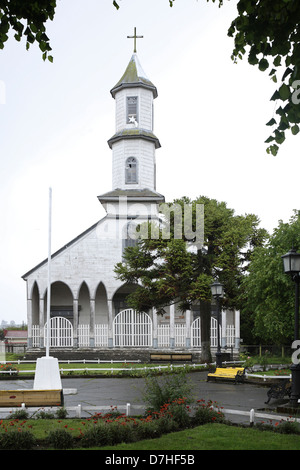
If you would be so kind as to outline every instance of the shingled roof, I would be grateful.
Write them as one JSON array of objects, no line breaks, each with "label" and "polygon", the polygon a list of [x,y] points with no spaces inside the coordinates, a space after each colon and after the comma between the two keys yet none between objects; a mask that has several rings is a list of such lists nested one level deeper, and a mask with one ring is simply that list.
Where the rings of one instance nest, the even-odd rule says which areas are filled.
[{"label": "shingled roof", "polygon": [[136,53],[134,53],[131,58],[129,63],[123,75],[116,85],[110,91],[114,98],[117,92],[123,88],[134,87],[138,87],[140,86],[149,89],[153,92],[153,96],[155,99],[158,95],[156,87],[153,84],[148,78],[142,68]]}]

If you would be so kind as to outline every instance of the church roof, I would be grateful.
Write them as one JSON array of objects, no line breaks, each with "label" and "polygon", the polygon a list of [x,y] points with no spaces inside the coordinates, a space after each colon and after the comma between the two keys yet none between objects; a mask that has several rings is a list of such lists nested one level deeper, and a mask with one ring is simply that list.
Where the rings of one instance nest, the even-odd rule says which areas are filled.
[{"label": "church roof", "polygon": [[[99,223],[99,220],[98,222],[94,224],[86,230],[66,244],[61,248],[51,255],[51,259],[53,259],[58,255],[85,236],[90,232],[96,228]],[[41,262],[33,268],[20,277],[22,277],[22,279],[26,280],[30,274],[31,274],[39,268],[45,264],[48,263],[48,257]],[[102,219],[103,220],[106,216]]]},{"label": "church roof", "polygon": [[158,96],[156,87],[153,84],[148,78],[142,68],[136,53],[134,53],[131,58],[129,63],[123,75],[116,85],[111,89],[111,93],[114,98],[117,92],[123,88],[134,87],[140,86],[151,90],[155,99]]},{"label": "church roof", "polygon": [[115,134],[108,140],[108,144],[110,148],[112,148],[112,144],[120,140],[127,139],[136,139],[138,138],[143,139],[154,142],[155,143],[155,147],[156,149],[161,147],[159,140],[151,131],[143,129],[137,128],[133,128],[135,129],[123,129]]},{"label": "church roof", "polygon": [[119,197],[127,197],[128,201],[159,201],[163,202],[165,200],[164,196],[157,192],[149,189],[125,189],[127,190],[116,188],[118,189],[113,190],[102,195],[98,196],[99,201],[101,202],[114,201],[119,199]]}]

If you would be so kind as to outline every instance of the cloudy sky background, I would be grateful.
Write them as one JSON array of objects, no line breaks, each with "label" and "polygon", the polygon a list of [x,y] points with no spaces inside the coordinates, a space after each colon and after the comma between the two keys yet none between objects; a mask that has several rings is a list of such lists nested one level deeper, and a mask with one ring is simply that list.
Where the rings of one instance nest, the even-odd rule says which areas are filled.
[{"label": "cloudy sky background", "polygon": [[1,213],[0,320],[26,322],[26,298],[25,283],[20,277],[48,256],[48,193],[51,186],[53,191],[52,222],[52,249],[53,253],[105,215],[96,197],[111,189],[111,152],[106,142],[115,132],[115,103],[109,92],[123,74],[133,52],[133,41],[127,38],[136,26],[143,39],[138,40],[138,55],[143,68],[158,90],[158,97],[155,101],[154,131],[163,146],[157,152],[157,191],[165,195],[166,202],[185,195],[191,198],[203,195],[223,201],[238,214],[253,213],[258,215],[262,226],[271,232],[280,219],[288,221],[294,209],[299,209],[299,137],[289,136],[276,158],[267,155],[265,141],[270,131],[265,125],[275,113],[274,102],[269,101],[276,87],[266,74],[247,64],[245,59],[234,66],[230,57],[234,41],[227,37],[227,30],[236,15],[236,0],[225,1],[223,8],[205,0],[177,0],[171,9],[168,0],[121,0],[118,12],[112,5],[112,0],[59,0],[54,22],[49,22],[47,31],[53,49],[54,63],[44,62],[36,44],[26,51],[24,40],[20,44],[11,38],[0,53],[0,207]]}]

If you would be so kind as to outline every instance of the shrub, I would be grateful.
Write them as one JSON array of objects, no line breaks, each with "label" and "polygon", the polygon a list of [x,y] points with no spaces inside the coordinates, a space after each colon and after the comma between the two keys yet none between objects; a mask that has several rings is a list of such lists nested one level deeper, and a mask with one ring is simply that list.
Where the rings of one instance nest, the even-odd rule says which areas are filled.
[{"label": "shrub", "polygon": [[[0,371],[3,372],[13,371],[13,373],[12,375],[17,376],[19,373],[19,369],[12,365],[13,364],[8,363],[6,364],[1,364],[0,367]],[[4,379],[8,377],[6,376],[11,374],[8,374],[6,373],[2,374],[0,372],[0,379]]]},{"label": "shrub", "polygon": [[89,428],[84,434],[81,441],[83,447],[103,446],[112,444],[111,439],[111,437],[109,431],[109,426],[103,423],[96,423],[98,424],[93,427]]},{"label": "shrub", "polygon": [[181,371],[173,375],[167,375],[160,377],[155,376],[150,373],[146,376],[145,383],[144,401],[150,409],[157,411],[167,403],[170,403],[174,400],[183,398],[184,396],[187,404],[191,401],[190,395],[192,386],[190,380],[189,382],[185,371]]},{"label": "shrub", "polygon": [[54,414],[51,412],[49,412],[42,410],[38,412],[35,417],[38,419],[54,419]]},{"label": "shrub", "polygon": [[130,422],[125,422],[127,421],[120,422],[116,421],[114,422],[113,422],[108,425],[109,435],[110,441],[112,445],[116,445],[116,444],[124,442],[125,443],[134,442],[136,439],[136,435],[134,431],[133,424]]},{"label": "shrub", "polygon": [[185,428],[190,426],[190,420],[191,422],[190,415],[189,407],[190,406],[186,405],[186,400],[183,398],[178,398],[180,399],[173,400],[168,409],[168,410],[172,417],[178,425],[181,428]]},{"label": "shrub", "polygon": [[31,432],[27,431],[20,431],[15,430],[13,431],[4,432],[0,434],[0,450],[31,450],[36,443],[36,440]]},{"label": "shrub", "polygon": [[67,417],[68,413],[66,409],[64,408],[66,407],[59,407],[56,412],[56,414],[55,412],[57,418],[60,419],[65,419]]},{"label": "shrub", "polygon": [[295,422],[287,421],[282,421],[281,423],[277,424],[276,422],[275,427],[276,432],[278,432],[284,434],[300,434],[300,427],[299,423]]},{"label": "shrub", "polygon": [[225,420],[224,415],[219,408],[216,403],[209,400],[206,404],[203,399],[197,401],[198,405],[194,414],[192,421],[194,425],[202,425],[207,423],[216,422],[224,422]]},{"label": "shrub", "polygon": [[138,425],[135,429],[136,440],[150,439],[159,437],[163,434],[162,433],[161,429],[159,428],[158,421],[147,420],[148,418],[144,419],[146,420],[141,420]]},{"label": "shrub", "polygon": [[8,419],[28,419],[29,415],[29,414],[25,409],[21,408],[11,413],[8,417]]},{"label": "shrub", "polygon": [[57,430],[50,431],[49,434],[46,439],[48,444],[52,447],[56,449],[63,449],[72,448],[74,444],[74,440],[72,436],[69,432],[64,429],[55,429]]}]

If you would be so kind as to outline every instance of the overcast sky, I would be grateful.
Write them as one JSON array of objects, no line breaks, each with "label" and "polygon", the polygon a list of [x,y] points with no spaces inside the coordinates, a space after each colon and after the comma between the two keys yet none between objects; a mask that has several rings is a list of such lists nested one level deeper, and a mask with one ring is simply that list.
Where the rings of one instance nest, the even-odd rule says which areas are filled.
[{"label": "overcast sky", "polygon": [[254,213],[261,219],[261,226],[272,232],[280,218],[287,222],[295,209],[299,209],[299,137],[289,136],[276,158],[267,155],[265,142],[270,130],[265,125],[274,115],[274,102],[269,101],[276,87],[266,74],[247,64],[246,58],[235,66],[230,57],[234,41],[227,37],[227,30],[236,15],[236,0],[225,1],[223,8],[205,0],[176,0],[172,9],[167,0],[119,0],[120,8],[117,12],[110,0],[59,0],[54,21],[49,23],[47,31],[53,49],[54,63],[44,62],[36,44],[26,51],[24,40],[20,44],[11,38],[0,53],[0,142],[1,170],[0,199],[1,221],[0,320],[26,322],[26,298],[25,283],[20,277],[48,256],[48,193],[51,186],[53,191],[52,224],[52,252],[56,250],[98,221],[105,214],[96,196],[111,189],[111,151],[106,142],[115,132],[115,102],[109,92],[124,73],[133,51],[133,40],[127,38],[137,27],[137,33],[145,37],[137,43],[140,62],[148,77],[158,89],[158,97],[155,101],[154,131],[163,146],[157,152],[157,190],[169,201],[182,196],[193,198],[203,195],[223,201],[238,214]]}]

